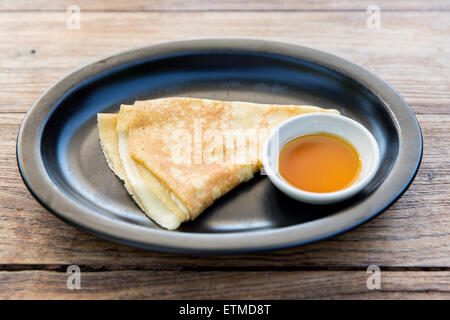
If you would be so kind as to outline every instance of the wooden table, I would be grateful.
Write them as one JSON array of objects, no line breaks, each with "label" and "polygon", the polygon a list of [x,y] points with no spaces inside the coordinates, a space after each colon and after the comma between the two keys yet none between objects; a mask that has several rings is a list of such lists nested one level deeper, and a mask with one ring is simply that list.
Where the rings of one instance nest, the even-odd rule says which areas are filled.
[{"label": "wooden table", "polygon": [[[149,298],[153,299],[190,298],[274,298],[450,298],[450,2],[441,0],[419,1],[375,1],[381,9],[381,29],[367,28],[369,1],[288,1],[250,0],[138,1],[42,0],[4,1],[0,3],[0,291],[0,298]],[[407,192],[383,214],[350,232],[314,244],[276,251],[234,255],[189,255],[147,251],[108,242],[67,225],[42,208],[25,188],[17,168],[15,152],[17,132],[25,113],[37,97],[56,80],[80,65],[122,50],[166,40],[215,36],[228,37],[254,37],[291,42],[321,49],[351,60],[371,70],[389,82],[412,106],[423,130],[424,150],[422,165],[415,180]],[[81,290],[67,290],[67,267],[73,263],[81,268]],[[368,266],[373,264],[381,267],[381,290],[369,290],[366,285]],[[81,29],[67,29],[67,7],[70,3],[81,7]]]}]

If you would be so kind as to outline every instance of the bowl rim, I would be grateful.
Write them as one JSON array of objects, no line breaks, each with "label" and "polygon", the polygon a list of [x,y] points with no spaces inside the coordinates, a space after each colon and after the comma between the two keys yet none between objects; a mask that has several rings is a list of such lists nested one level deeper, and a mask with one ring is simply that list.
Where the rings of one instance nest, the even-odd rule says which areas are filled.
[{"label": "bowl rim", "polygon": [[[285,121],[280,124],[271,132],[264,145],[262,157],[262,161],[265,172],[273,184],[287,195],[299,201],[303,200],[306,202],[312,201],[316,204],[324,203],[328,204],[344,200],[358,193],[372,181],[378,171],[380,163],[380,155],[379,146],[376,140],[367,128],[360,123],[348,117],[339,114],[321,113],[309,113],[296,116]],[[310,133],[300,134],[296,135],[282,144],[278,143],[279,147],[275,154],[271,154],[270,159],[268,156],[268,150],[271,146],[273,141],[282,128],[304,121],[308,121],[316,118],[319,122],[328,119],[333,119],[333,121],[344,122],[356,131],[363,133],[370,145],[374,153],[375,160],[368,172],[360,179],[355,183],[344,189],[332,192],[320,193],[302,190],[293,186],[277,174],[278,170],[273,168],[274,163],[273,158],[278,157],[281,149],[285,144],[294,139],[308,134],[312,134],[322,132],[341,136],[337,133],[331,131],[333,130],[326,130],[314,131]],[[355,145],[353,147],[361,154],[361,152]]]},{"label": "bowl rim", "polygon": [[[24,182],[31,194],[48,210],[56,216],[79,228],[104,238],[125,244],[150,249],[175,252],[206,253],[222,253],[255,251],[288,247],[317,241],[349,230],[371,219],[383,211],[405,192],[415,177],[422,159],[423,141],[420,126],[412,110],[405,100],[386,82],[365,68],[347,60],[326,52],[291,43],[251,38],[198,38],[155,43],[151,45],[123,51],[82,66],[59,80],[51,86],[35,101],[26,115],[19,129],[16,150],[18,167]],[[358,210],[351,208],[342,214],[329,216],[302,224],[273,229],[235,233],[211,234],[184,233],[145,228],[127,223],[117,223],[108,218],[95,215],[67,197],[54,185],[46,170],[39,151],[42,129],[46,124],[47,117],[52,113],[54,103],[80,81],[92,78],[106,71],[140,60],[170,54],[203,51],[225,50],[275,54],[309,62],[351,78],[372,93],[389,108],[400,137],[399,153],[392,168],[377,190],[371,196],[373,201],[377,203],[376,209]]]}]

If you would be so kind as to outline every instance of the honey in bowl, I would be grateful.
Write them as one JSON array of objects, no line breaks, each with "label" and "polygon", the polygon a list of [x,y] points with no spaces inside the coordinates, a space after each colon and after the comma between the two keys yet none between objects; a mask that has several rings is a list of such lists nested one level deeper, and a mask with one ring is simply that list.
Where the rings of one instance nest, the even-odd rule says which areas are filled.
[{"label": "honey in bowl", "polygon": [[356,182],[361,172],[361,161],[358,153],[354,147],[348,142],[342,138],[328,133],[317,133],[303,136],[294,139],[285,144],[282,148],[279,155],[279,172],[286,181],[297,188],[306,191],[320,193],[327,193],[341,190],[349,187]]}]

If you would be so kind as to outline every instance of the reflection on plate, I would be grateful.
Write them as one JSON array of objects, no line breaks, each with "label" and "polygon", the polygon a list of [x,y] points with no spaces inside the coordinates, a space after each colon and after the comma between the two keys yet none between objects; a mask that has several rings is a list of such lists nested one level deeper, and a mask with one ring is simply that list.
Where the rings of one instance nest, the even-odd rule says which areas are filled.
[{"label": "reflection on plate", "polygon": [[[18,161],[23,178],[33,195],[54,214],[86,230],[106,238],[131,245],[175,251],[210,252],[249,251],[282,247],[314,241],[345,231],[369,219],[382,211],[404,191],[413,179],[421,159],[422,145],[420,129],[412,111],[403,99],[383,81],[367,71],[349,62],[326,53],[294,45],[266,41],[243,39],[205,39],[164,43],[119,54],[80,69],[58,82],[37,100],[25,118],[19,133],[17,149]],[[329,106],[364,125],[374,136],[380,148],[380,166],[374,179],[364,190],[355,197],[338,204],[322,206],[307,205],[291,199],[277,190],[266,177],[258,175],[250,182],[239,186],[220,198],[195,221],[185,223],[176,232],[163,230],[143,215],[106,163],[98,140],[97,113],[117,113],[121,104],[131,104],[139,100],[154,99],[169,96],[178,96],[229,101],[246,101],[258,103]]]}]

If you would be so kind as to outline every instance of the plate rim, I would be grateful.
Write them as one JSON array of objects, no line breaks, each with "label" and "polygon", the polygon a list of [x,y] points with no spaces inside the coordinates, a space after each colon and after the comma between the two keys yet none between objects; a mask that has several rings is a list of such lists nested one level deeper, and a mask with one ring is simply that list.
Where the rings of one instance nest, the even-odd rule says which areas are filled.
[{"label": "plate rim", "polygon": [[[411,107],[390,85],[367,69],[347,60],[326,52],[295,44],[252,38],[199,38],[162,42],[123,51],[84,65],[65,75],[44,91],[33,104],[26,114],[18,132],[16,151],[17,162],[21,176],[27,188],[42,206],[56,216],[72,225],[106,239],[132,246],[165,251],[192,253],[221,253],[244,252],[275,249],[300,245],[328,238],[347,231],[373,218],[385,210],[407,190],[416,175],[422,159],[423,149],[423,139],[420,126]],[[401,135],[399,141],[399,152],[391,171],[381,183],[378,189],[387,184],[392,194],[375,210],[361,214],[354,208],[342,213],[295,225],[273,229],[218,233],[206,233],[178,232],[149,228],[125,222],[118,223],[106,216],[94,215],[61,192],[48,175],[40,154],[40,138],[55,102],[79,82],[93,77],[112,68],[142,59],[180,52],[197,51],[203,50],[230,50],[276,54],[306,61],[330,69],[355,81],[372,93],[386,105]],[[402,173],[402,181],[392,181],[393,173]],[[399,167],[399,159],[408,160],[406,166]],[[401,130],[401,124],[409,128],[408,134]],[[377,196],[376,200],[383,196],[375,192],[370,196]],[[28,163],[34,164],[33,170],[27,167]],[[414,156],[413,162],[409,156]]]}]

